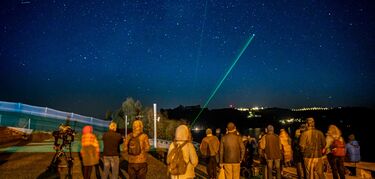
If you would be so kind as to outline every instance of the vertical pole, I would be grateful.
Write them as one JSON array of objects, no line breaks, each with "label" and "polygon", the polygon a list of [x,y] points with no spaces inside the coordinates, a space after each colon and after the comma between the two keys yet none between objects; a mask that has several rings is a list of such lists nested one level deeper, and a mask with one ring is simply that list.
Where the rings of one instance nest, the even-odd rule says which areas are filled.
[{"label": "vertical pole", "polygon": [[28,124],[28,129],[30,129],[31,121],[30,117],[29,119]]},{"label": "vertical pole", "polygon": [[156,124],[157,120],[156,122],[157,118],[157,104],[155,103],[153,104],[154,112],[154,147],[157,148],[157,131]]},{"label": "vertical pole", "polygon": [[46,116],[47,115],[48,107],[45,107],[44,116]]},{"label": "vertical pole", "polygon": [[127,115],[125,115],[125,139],[127,136]]},{"label": "vertical pole", "polygon": [[93,121],[93,117],[90,117],[90,122],[92,125]]}]

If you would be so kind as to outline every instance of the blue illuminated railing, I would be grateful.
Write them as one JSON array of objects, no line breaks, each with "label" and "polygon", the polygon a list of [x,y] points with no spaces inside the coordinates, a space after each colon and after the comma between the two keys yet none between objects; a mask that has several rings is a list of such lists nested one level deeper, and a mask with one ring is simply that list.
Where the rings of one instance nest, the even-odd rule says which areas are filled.
[{"label": "blue illuminated railing", "polygon": [[0,101],[0,111],[11,112],[13,112],[25,114],[37,116],[41,117],[65,120],[69,117],[71,121],[75,121],[84,124],[88,124],[101,127],[107,127],[110,121],[107,121],[91,117],[84,116],[77,114],[65,112],[53,109],[46,107],[41,107],[24,104],[20,103],[8,102]]}]

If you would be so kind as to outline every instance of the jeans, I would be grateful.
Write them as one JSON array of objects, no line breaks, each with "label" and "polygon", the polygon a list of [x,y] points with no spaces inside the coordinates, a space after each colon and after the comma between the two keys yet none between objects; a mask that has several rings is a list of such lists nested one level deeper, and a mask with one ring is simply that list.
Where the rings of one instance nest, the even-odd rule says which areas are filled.
[{"label": "jeans", "polygon": [[331,155],[333,154],[329,154],[327,155],[332,171],[332,173],[333,179],[338,179],[340,175],[340,179],[345,179],[345,172],[344,161],[344,157],[339,157]]},{"label": "jeans", "polygon": [[267,173],[267,178],[272,179],[272,175],[273,167],[274,165],[276,169],[276,177],[277,179],[281,179],[281,171],[280,160],[282,159],[276,159],[274,160],[267,160],[267,169],[268,175]]},{"label": "jeans", "polygon": [[225,179],[240,179],[240,163],[236,163],[230,164],[225,163],[223,164],[225,175]]},{"label": "jeans", "polygon": [[106,179],[108,178],[110,167],[112,170],[112,179],[117,179],[119,175],[119,156],[105,156],[103,157],[104,163],[104,167],[102,177],[102,179]]},{"label": "jeans", "polygon": [[93,166],[84,166],[83,178],[86,179],[90,179],[91,174]]},{"label": "jeans", "polygon": [[84,166],[83,171],[83,178],[86,179],[90,179],[93,167],[95,167],[95,170],[96,178],[100,178],[99,165],[98,163],[97,165],[91,166]]},{"label": "jeans", "polygon": [[148,171],[147,163],[129,163],[128,166],[128,170],[129,178],[132,179],[146,179],[147,169]]}]

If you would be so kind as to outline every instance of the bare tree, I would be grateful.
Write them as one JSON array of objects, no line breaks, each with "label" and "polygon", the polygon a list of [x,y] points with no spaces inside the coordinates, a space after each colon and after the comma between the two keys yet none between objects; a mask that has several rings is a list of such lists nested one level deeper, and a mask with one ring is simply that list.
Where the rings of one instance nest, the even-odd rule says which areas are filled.
[{"label": "bare tree", "polygon": [[131,124],[136,118],[141,118],[142,116],[142,105],[140,101],[139,100],[135,101],[134,100],[133,98],[129,97],[122,103],[122,107],[121,108],[123,112],[123,119],[125,119],[127,115],[128,122]]}]

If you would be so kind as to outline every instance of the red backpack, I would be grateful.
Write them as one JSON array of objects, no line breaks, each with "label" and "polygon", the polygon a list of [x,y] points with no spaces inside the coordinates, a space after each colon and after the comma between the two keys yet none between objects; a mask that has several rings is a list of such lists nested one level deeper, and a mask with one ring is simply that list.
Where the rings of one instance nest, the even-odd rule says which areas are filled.
[{"label": "red backpack", "polygon": [[332,153],[334,156],[341,157],[345,157],[346,155],[346,153],[345,144],[343,140],[335,139],[332,144]]}]

